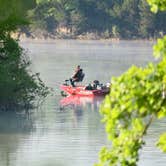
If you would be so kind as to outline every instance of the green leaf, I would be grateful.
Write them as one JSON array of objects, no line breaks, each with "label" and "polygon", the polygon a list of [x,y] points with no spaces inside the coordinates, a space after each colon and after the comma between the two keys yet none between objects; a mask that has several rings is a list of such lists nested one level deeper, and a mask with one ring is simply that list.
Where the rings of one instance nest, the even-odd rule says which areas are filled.
[{"label": "green leaf", "polygon": [[166,108],[164,107],[163,106],[157,114],[157,117],[160,119],[166,117]]},{"label": "green leaf", "polygon": [[157,146],[164,152],[166,152],[166,133],[165,133],[161,135],[157,143]]},{"label": "green leaf", "polygon": [[152,12],[157,13],[158,11],[158,6],[156,5],[152,5],[151,10]]}]

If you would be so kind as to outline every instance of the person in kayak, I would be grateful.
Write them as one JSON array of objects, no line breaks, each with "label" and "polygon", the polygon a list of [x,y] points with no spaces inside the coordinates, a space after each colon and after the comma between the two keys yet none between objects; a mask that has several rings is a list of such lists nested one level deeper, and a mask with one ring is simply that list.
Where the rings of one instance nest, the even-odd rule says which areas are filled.
[{"label": "person in kayak", "polygon": [[75,87],[75,82],[81,82],[83,80],[84,76],[83,69],[80,68],[80,65],[78,65],[76,69],[74,74],[73,75],[71,79],[70,77],[70,82],[73,87]]}]

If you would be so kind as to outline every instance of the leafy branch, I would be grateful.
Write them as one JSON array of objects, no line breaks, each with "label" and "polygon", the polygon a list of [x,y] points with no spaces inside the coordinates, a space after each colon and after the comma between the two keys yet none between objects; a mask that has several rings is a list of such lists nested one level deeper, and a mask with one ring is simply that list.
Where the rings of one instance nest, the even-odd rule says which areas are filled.
[{"label": "leafy branch", "polygon": [[[139,151],[145,143],[143,139],[147,132],[149,127],[152,123],[154,119],[166,118],[166,99],[165,95],[166,89],[165,90],[166,81],[166,72],[165,68],[166,64],[166,36],[162,39],[158,39],[157,43],[154,47],[154,56],[159,59],[158,63],[150,63],[144,68],[133,66],[126,72],[119,77],[115,78],[116,77],[112,78],[112,85],[110,95],[106,97],[104,102],[101,107],[100,111],[103,116],[103,121],[106,125],[106,131],[108,135],[108,138],[111,142],[111,147],[109,148],[105,147],[101,150],[99,158],[99,163],[95,166],[136,166],[139,159]],[[165,152],[166,152],[166,134],[162,134],[159,139],[157,146]],[[161,4],[156,0],[148,1],[152,7],[153,12],[154,5],[157,5],[159,10],[165,10],[165,1],[163,0]]]}]

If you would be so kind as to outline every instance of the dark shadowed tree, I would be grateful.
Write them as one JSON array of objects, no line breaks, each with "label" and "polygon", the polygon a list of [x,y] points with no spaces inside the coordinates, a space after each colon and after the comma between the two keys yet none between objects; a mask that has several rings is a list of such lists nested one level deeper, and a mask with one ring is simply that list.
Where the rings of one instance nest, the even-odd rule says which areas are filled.
[{"label": "dark shadowed tree", "polygon": [[14,0],[8,1],[4,0],[0,0],[0,93],[0,109],[5,109],[3,110],[9,109],[13,110],[17,108],[29,107],[33,102],[35,97],[37,96],[41,97],[47,95],[47,89],[43,83],[40,79],[38,74],[32,74],[28,71],[28,67],[30,63],[28,59],[25,54],[24,50],[19,46],[18,41],[11,37],[11,32],[16,31],[18,27],[29,24],[26,18],[26,11],[32,8],[35,4],[34,0],[27,1],[23,0]]}]

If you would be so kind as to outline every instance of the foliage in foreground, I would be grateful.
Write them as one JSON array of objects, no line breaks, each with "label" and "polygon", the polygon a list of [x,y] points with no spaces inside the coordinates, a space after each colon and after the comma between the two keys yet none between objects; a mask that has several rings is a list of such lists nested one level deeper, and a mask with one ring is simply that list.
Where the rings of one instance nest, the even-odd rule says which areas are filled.
[{"label": "foliage in foreground", "polygon": [[19,46],[18,42],[13,39],[9,36],[0,35],[1,46],[0,49],[0,99],[0,103],[1,109],[9,109],[17,107],[29,107],[37,96],[40,98],[46,96],[48,91],[39,77],[39,74],[36,74],[30,75],[30,72],[28,72],[27,68],[30,64],[30,63],[24,52],[24,50]]},{"label": "foliage in foreground", "polygon": [[48,90],[40,79],[38,74],[32,74],[28,71],[28,67],[30,64],[29,60],[28,60],[24,51],[19,45],[17,40],[11,38],[11,32],[16,31],[19,26],[24,25],[24,26],[28,24],[27,20],[25,18],[25,11],[33,6],[35,2],[34,0],[27,1],[23,0],[12,0],[9,4],[9,2],[4,0],[0,0],[0,109],[7,110],[16,108],[20,107],[21,108],[26,108],[32,105],[35,98],[37,97],[41,98],[47,96]]},{"label": "foliage in foreground", "polygon": [[[112,144],[110,148],[106,147],[101,149],[99,163],[95,166],[136,166],[139,159],[139,151],[144,144],[143,136],[146,135],[148,129],[154,119],[166,118],[166,72],[165,68],[166,64],[166,36],[162,39],[158,39],[157,43],[154,47],[154,56],[161,59],[156,64],[150,63],[144,68],[133,66],[125,73],[119,77],[112,79],[112,86],[110,95],[106,97],[100,111],[103,116],[103,121],[106,125],[106,130],[108,137]],[[164,133],[159,136],[159,141],[155,144],[164,152],[166,152],[166,133]],[[166,1],[153,0],[149,0],[149,2],[152,7],[153,12],[154,10],[154,5],[157,5],[157,9],[161,10],[165,9]]]}]

